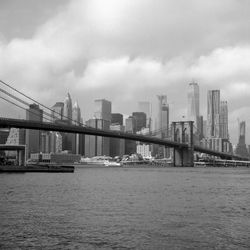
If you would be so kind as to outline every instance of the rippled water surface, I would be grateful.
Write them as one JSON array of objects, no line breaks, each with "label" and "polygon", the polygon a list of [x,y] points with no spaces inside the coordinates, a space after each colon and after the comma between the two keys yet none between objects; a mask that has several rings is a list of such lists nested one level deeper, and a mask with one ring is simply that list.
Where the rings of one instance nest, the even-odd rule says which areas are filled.
[{"label": "rippled water surface", "polygon": [[86,168],[76,169],[75,173],[49,173],[0,174],[0,249],[250,249],[250,169],[207,168],[103,168]]}]

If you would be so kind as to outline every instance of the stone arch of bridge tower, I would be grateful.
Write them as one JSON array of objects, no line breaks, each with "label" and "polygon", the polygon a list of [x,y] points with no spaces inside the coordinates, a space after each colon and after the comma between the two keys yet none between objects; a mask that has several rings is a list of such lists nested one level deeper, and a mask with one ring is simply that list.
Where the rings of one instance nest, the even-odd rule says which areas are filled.
[{"label": "stone arch of bridge tower", "polygon": [[171,126],[172,130],[172,140],[182,143],[185,143],[189,146],[186,148],[174,148],[173,151],[173,160],[174,166],[185,166],[189,167],[194,165],[193,156],[194,151],[193,138],[193,121],[182,121],[178,122],[173,122]]}]

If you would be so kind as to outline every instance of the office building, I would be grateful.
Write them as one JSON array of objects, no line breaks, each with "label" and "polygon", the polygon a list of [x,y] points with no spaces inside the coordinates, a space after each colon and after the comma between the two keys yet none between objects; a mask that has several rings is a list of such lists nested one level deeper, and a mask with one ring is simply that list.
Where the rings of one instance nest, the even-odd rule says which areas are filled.
[{"label": "office building", "polygon": [[208,91],[207,100],[207,135],[209,138],[214,137],[219,138],[220,136],[220,90],[210,90]]},{"label": "office building", "polygon": [[76,125],[80,125],[81,123],[81,111],[77,101],[76,101],[73,106],[72,112],[72,116],[73,124]]},{"label": "office building", "polygon": [[[39,153],[41,149],[41,131],[28,129],[26,131],[26,144],[27,148],[26,149],[28,159],[30,155],[32,153]],[[36,104],[31,104],[29,107],[29,109],[26,109],[26,120],[33,121],[43,122],[43,110],[39,108],[40,107]]]},{"label": "office building", "polygon": [[[85,157],[102,156],[107,155],[105,156],[109,156],[110,154],[110,138],[98,136],[89,135],[85,135]],[[90,120],[86,121],[86,125],[90,127],[105,130],[109,130],[110,126],[110,121],[105,120],[101,119],[88,119]]]},{"label": "office building", "polygon": [[165,95],[158,95],[158,109],[157,122],[157,126],[156,131],[157,129],[160,138],[167,138],[169,134],[169,106],[167,103],[167,96]]},{"label": "office building", "polygon": [[[133,116],[128,117],[125,121],[125,132],[128,133],[133,133],[131,134],[135,133],[135,120]],[[130,155],[136,152],[136,142],[132,140],[125,140],[125,154]]]},{"label": "office building", "polygon": [[125,119],[125,132],[130,133],[135,133],[135,120],[133,116],[131,116]]},{"label": "office building", "polygon": [[72,100],[70,94],[68,93],[64,101],[63,116],[63,120],[69,120],[71,125],[72,117]]},{"label": "office building", "polygon": [[[72,153],[76,154],[80,154],[83,155],[84,153],[84,140],[85,136],[82,134],[74,134],[72,137],[73,141],[72,142]],[[73,111],[72,114],[73,124],[78,126],[82,126],[82,122],[81,111],[79,106],[77,102],[76,101],[73,107]]]},{"label": "office building", "polygon": [[140,154],[144,159],[146,158],[150,158],[152,157],[152,153],[153,147],[151,145],[145,144],[139,144],[138,146],[137,144],[136,150],[137,154]]},{"label": "office building", "polygon": [[246,132],[246,123],[247,122],[243,121],[239,123],[239,138],[238,143],[236,149],[236,154],[237,154],[243,157],[248,157],[248,153],[245,140]]},{"label": "office building", "polygon": [[151,129],[151,103],[147,101],[141,101],[139,102],[138,103],[138,111],[140,112],[144,112],[146,115],[147,123],[146,121],[146,126],[150,128]]},{"label": "office building", "polygon": [[[125,140],[123,139],[114,138],[110,138],[110,156],[114,157],[117,156],[123,156],[125,153]],[[124,126],[116,123],[117,124],[111,124],[110,126],[110,130],[115,131],[119,131],[124,132],[125,128]]]},{"label": "office building", "polygon": [[0,129],[0,144],[5,144],[9,136],[10,131],[7,129]]},{"label": "office building", "polygon": [[204,119],[202,125],[203,123],[203,137],[205,138],[209,137],[207,135],[207,121],[205,120]]},{"label": "office building", "polygon": [[98,99],[94,101],[95,105],[94,118],[96,119],[100,119],[111,122],[111,102],[107,100],[103,99]]},{"label": "office building", "polygon": [[188,101],[187,112],[187,116],[188,120],[193,121],[194,121],[194,126],[198,128],[199,124],[199,115],[200,117],[199,108],[199,87],[197,83],[191,82],[193,83],[189,83],[188,90]]},{"label": "office building", "polygon": [[221,101],[220,104],[220,138],[227,139],[229,139],[228,128],[228,110],[227,101]]},{"label": "office building", "polygon": [[142,128],[146,128],[146,114],[143,112],[133,112],[132,115],[133,119],[134,117],[135,127],[135,132],[137,132],[141,130]]},{"label": "office building", "polygon": [[56,104],[50,109],[52,109],[51,114],[51,120],[53,123],[57,120],[62,120],[63,118],[64,107],[64,103],[62,102],[56,102]]},{"label": "office building", "polygon": [[[5,144],[9,145],[25,145],[25,136],[26,130],[24,129],[15,128],[11,128],[10,130]],[[5,152],[6,156],[11,157],[11,156],[15,157],[17,156],[17,152],[13,151],[7,151]],[[2,143],[0,144],[4,144],[5,143]]]},{"label": "office building", "polygon": [[119,113],[112,113],[111,116],[111,124],[116,124],[123,125],[123,115]]},{"label": "office building", "polygon": [[51,145],[50,147],[51,143],[50,132],[44,131],[41,134],[41,152],[44,153],[50,153],[51,151]]}]

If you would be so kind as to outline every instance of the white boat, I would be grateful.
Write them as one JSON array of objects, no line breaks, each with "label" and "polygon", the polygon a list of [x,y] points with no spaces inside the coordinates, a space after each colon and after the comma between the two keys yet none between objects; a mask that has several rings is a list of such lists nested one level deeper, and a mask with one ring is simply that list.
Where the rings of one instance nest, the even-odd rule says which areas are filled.
[{"label": "white boat", "polygon": [[122,166],[122,163],[113,161],[105,161],[104,164],[105,166],[114,167],[118,167]]},{"label": "white boat", "polygon": [[105,162],[111,160],[112,158],[113,157],[105,156],[94,156],[96,157],[82,159],[81,162],[81,163],[89,165],[104,165]]}]

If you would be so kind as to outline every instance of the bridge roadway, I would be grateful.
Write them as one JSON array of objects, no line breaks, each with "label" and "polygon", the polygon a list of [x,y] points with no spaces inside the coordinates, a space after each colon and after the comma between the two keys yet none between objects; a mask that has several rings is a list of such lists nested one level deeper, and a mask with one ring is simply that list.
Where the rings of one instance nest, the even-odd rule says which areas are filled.
[{"label": "bridge roadway", "polygon": [[105,130],[97,129],[89,127],[85,127],[73,125],[56,124],[47,122],[27,121],[28,120],[16,119],[4,118],[0,117],[0,128],[20,128],[37,130],[50,131],[54,131],[68,133],[84,134],[98,136],[117,138],[144,142],[149,143],[157,144],[170,147],[179,148],[188,148],[188,144],[175,142],[170,140],[164,140],[159,138],[128,133],[117,131]]},{"label": "bridge roadway", "polygon": [[[57,124],[45,122],[29,121],[20,119],[16,119],[4,118],[0,117],[0,128],[13,128],[11,127],[20,128],[38,130],[49,131],[53,131],[69,133],[84,134],[98,136],[108,137],[138,141],[166,146],[167,147],[171,147],[181,149],[188,148],[188,144],[184,143],[176,142],[171,140],[161,139],[160,138],[141,135],[132,134],[118,131],[104,130],[87,127],[72,125]],[[194,151],[208,154],[221,157],[225,159],[246,160],[250,159],[239,156],[212,150],[195,145],[194,146]]]}]

